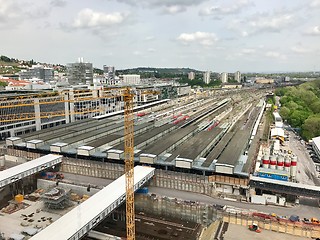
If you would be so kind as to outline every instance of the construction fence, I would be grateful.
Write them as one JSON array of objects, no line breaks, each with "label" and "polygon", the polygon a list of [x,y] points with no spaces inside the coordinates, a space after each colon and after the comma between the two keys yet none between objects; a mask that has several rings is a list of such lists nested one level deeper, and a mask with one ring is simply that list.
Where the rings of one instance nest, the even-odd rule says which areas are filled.
[{"label": "construction fence", "polygon": [[312,238],[320,238],[320,225],[312,224],[308,224],[301,222],[293,222],[289,220],[270,216],[266,214],[260,213],[236,212],[228,212],[224,211],[222,215],[222,220],[232,224],[236,224],[248,227],[254,223],[258,225],[261,229],[268,230],[276,232],[289,234],[303,237]]}]

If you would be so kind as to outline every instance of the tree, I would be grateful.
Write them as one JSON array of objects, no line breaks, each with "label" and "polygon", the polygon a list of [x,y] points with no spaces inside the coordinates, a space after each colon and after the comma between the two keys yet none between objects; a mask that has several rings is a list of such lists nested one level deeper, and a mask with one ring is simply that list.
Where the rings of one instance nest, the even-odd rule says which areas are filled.
[{"label": "tree", "polygon": [[309,140],[312,138],[320,135],[320,115],[311,115],[313,116],[309,116],[308,119],[307,118],[302,126],[302,135],[305,139]]},{"label": "tree", "polygon": [[290,109],[285,106],[283,107],[281,107],[280,111],[280,115],[281,115],[283,119],[288,120],[290,116],[291,112],[290,113]]},{"label": "tree", "polygon": [[310,106],[310,108],[314,114],[316,114],[320,113],[320,100],[318,99],[317,101],[313,102]]},{"label": "tree", "polygon": [[307,112],[299,110],[295,110],[295,112],[294,110],[290,116],[289,123],[294,127],[301,127],[304,122],[308,117],[309,116],[309,112]]}]

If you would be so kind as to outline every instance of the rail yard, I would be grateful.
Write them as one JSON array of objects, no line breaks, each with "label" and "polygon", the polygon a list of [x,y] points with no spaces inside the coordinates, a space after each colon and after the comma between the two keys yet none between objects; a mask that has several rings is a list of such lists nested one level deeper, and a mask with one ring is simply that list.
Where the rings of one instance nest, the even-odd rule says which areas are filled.
[{"label": "rail yard", "polygon": [[[285,149],[287,145],[279,136],[269,139],[272,144],[268,147],[260,143],[264,130],[271,126],[265,126],[266,98],[266,90],[243,90],[213,91],[197,95],[189,95],[173,100],[156,100],[148,107],[134,109],[134,160],[136,167],[141,167],[141,179],[151,171],[153,175],[137,183],[137,188],[146,187],[146,191],[138,194],[149,196],[136,203],[137,212],[136,221],[137,236],[141,239],[203,239],[214,222],[225,219],[226,215],[239,211],[253,221],[265,221],[264,215],[257,215],[258,210],[231,210],[225,205],[232,205],[233,201],[264,204],[280,207],[294,208],[300,196],[319,199],[319,186],[307,187],[302,182],[298,183],[296,177],[295,156],[283,155],[276,153],[273,144],[281,139],[281,149]],[[31,174],[21,174],[3,187],[3,192],[7,195],[26,195],[25,207],[36,205],[35,211],[53,213],[46,215],[44,222],[50,219],[55,223],[45,224],[49,233],[56,226],[63,226],[63,220],[77,215],[82,229],[74,229],[74,235],[67,239],[117,239],[110,236],[124,237],[125,214],[121,204],[125,199],[122,193],[104,209],[97,210],[98,218],[94,216],[90,217],[80,210],[82,202],[91,201],[98,201],[96,193],[105,194],[105,199],[109,201],[108,190],[99,190],[109,184],[101,184],[101,179],[120,181],[124,168],[125,151],[124,146],[124,125],[121,110],[115,112],[7,138],[3,144],[2,166],[6,170],[11,164],[21,166],[30,160],[48,156],[58,156],[61,161],[56,163],[56,168],[49,166],[41,168],[37,167]],[[190,193],[206,195],[212,198],[211,203],[198,201],[181,200],[178,195],[174,198],[149,192],[147,187],[153,188],[174,189]],[[312,237],[319,235],[319,227],[313,224],[297,226],[302,229],[299,236]],[[10,209],[6,208],[0,218],[19,218],[19,208],[11,202]],[[41,179],[44,171],[62,172],[67,176],[51,179]],[[93,180],[86,182],[79,176],[88,176],[99,179],[99,184],[95,185]],[[282,183],[279,179],[265,180],[273,174],[279,176],[286,176],[286,181]],[[28,238],[27,234],[14,233],[12,229],[4,233],[6,237],[13,234]],[[44,227],[25,223],[30,228],[45,232]],[[216,204],[214,198],[230,201],[230,204]],[[223,225],[218,224],[212,234],[217,236]],[[34,204],[29,196],[34,196],[36,191],[38,197]],[[290,167],[285,168],[286,161],[290,156]],[[50,195],[53,188],[58,200]],[[65,203],[66,196],[74,199]],[[49,190],[50,196],[46,199],[44,195]],[[54,208],[48,209],[48,200]],[[74,179],[70,179],[69,174],[75,174]],[[69,190],[62,194],[60,188]],[[40,233],[30,238],[36,240]],[[63,210],[59,211],[57,206],[62,206]],[[280,221],[275,218],[269,218],[273,221]],[[4,207],[7,198],[3,198]],[[276,163],[270,163],[276,159]]]}]

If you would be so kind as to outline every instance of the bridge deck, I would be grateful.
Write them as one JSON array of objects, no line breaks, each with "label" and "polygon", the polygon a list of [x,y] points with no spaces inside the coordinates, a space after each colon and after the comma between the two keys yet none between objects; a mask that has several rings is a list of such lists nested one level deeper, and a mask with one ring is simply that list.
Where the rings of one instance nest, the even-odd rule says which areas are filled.
[{"label": "bridge deck", "polygon": [[[81,238],[115,209],[125,201],[125,190],[126,186],[125,181],[125,175],[123,175],[117,179],[87,200],[76,207],[43,230],[30,239],[33,240],[44,240],[42,239],[51,240],[62,239],[66,240],[68,239],[76,240]],[[134,189],[136,190],[148,181],[154,174],[154,168],[139,166],[134,167]]]},{"label": "bridge deck", "polygon": [[62,156],[51,154],[49,154],[33,160],[2,171],[0,171],[0,187],[3,187],[9,184],[28,176],[41,171],[57,164],[62,162]]}]

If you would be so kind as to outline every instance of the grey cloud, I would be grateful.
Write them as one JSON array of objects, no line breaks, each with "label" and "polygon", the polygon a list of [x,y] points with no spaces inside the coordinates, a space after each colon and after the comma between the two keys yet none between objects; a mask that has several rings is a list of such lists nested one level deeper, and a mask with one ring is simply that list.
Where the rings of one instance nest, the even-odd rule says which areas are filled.
[{"label": "grey cloud", "polygon": [[109,27],[114,25],[118,25],[124,22],[127,18],[129,14],[127,13],[114,12],[112,13],[97,12],[91,9],[87,8],[80,11],[75,18],[71,26],[75,28],[92,28],[92,29],[104,27]]},{"label": "grey cloud", "polygon": [[316,26],[309,28],[306,32],[306,34],[313,36],[320,36],[320,26]]},{"label": "grey cloud", "polygon": [[67,5],[67,2],[64,0],[51,0],[50,4],[55,7],[63,7]]},{"label": "grey cloud", "polygon": [[199,11],[199,15],[202,16],[212,16],[218,19],[220,19],[223,15],[230,14],[237,14],[241,12],[242,10],[251,6],[254,6],[253,2],[252,2],[248,0],[241,0],[233,3],[228,6],[223,7],[221,6],[215,6],[204,8]]},{"label": "grey cloud", "polygon": [[237,31],[243,37],[251,36],[255,34],[269,32],[279,33],[284,30],[298,26],[298,21],[299,17],[292,12],[288,11],[280,11],[282,12],[266,13],[258,13],[246,19],[240,20],[242,21],[237,20],[233,20],[229,25],[229,29]]},{"label": "grey cloud", "polygon": [[202,3],[207,1],[209,0],[138,0],[140,1],[132,0],[116,0],[119,2],[128,4],[133,6],[145,8],[158,8],[160,9],[162,13],[170,14],[174,14],[186,11],[188,7],[200,5]]}]

